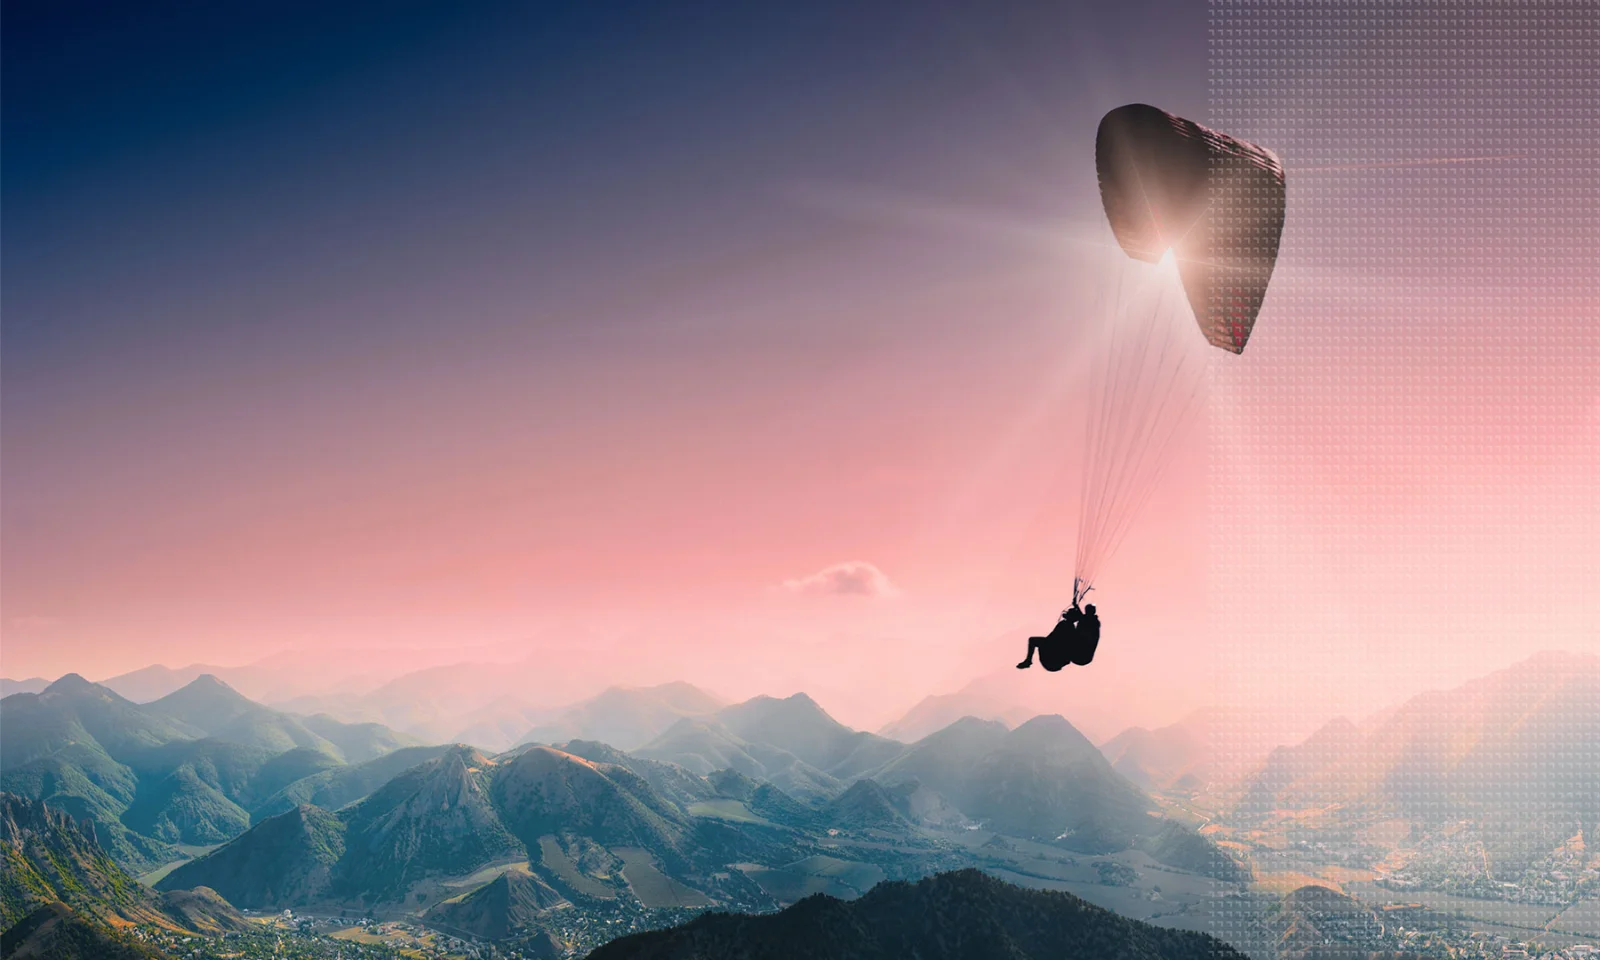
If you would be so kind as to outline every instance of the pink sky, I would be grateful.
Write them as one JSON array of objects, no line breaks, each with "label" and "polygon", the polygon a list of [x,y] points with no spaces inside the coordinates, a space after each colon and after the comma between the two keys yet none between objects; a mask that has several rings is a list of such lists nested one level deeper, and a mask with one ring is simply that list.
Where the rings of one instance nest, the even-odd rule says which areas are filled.
[{"label": "pink sky", "polygon": [[[1168,71],[1125,64],[1079,23],[1068,64],[1053,41],[976,82],[956,72],[948,90],[891,76],[876,113],[837,93],[816,115],[753,101],[727,119],[694,90],[696,136],[650,138],[627,124],[590,167],[536,144],[431,181],[429,145],[411,144],[378,193],[362,193],[372,159],[353,147],[325,165],[269,143],[316,147],[279,116],[196,140],[218,192],[177,198],[183,178],[134,150],[127,169],[40,191],[7,224],[31,224],[22,294],[9,270],[0,673],[110,677],[151,663],[241,665],[278,652],[360,649],[382,675],[460,658],[535,659],[554,692],[686,678],[730,697],[808,690],[845,721],[874,728],[923,698],[1008,669],[1070,599],[1090,313],[1111,272],[1092,171],[1094,122],[1112,105],[1146,98],[1276,149],[1288,167],[1289,210],[1278,273],[1245,355],[1218,357],[1204,416],[1096,589],[1107,633],[1091,669],[1011,678],[1017,698],[1105,734],[1126,723],[1163,724],[1208,701],[1263,706],[1294,730],[1475,676],[1549,647],[1600,652],[1600,342],[1595,143],[1571,136],[1572,118],[1592,116],[1593,53],[1557,40],[1540,55],[1578,78],[1560,89],[1523,69],[1533,51],[1490,34],[1398,51],[1385,33],[1342,34],[1289,12],[1297,43],[1210,51],[1233,70],[1207,87],[1198,29],[1176,31]],[[844,592],[791,587],[852,563]],[[1511,159],[1395,168],[1382,163],[1471,156]],[[546,194],[518,164],[553,161]],[[410,121],[372,132],[376,151]],[[1308,83],[1267,82],[1292,66]],[[264,164],[284,179],[243,177]]]}]

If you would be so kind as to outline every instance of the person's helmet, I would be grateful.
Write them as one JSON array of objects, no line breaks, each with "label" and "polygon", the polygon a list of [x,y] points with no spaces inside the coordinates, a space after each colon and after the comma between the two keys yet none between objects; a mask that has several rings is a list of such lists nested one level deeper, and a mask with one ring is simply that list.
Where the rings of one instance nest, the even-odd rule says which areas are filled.
[{"label": "person's helmet", "polygon": [[1094,614],[1096,609],[1093,604],[1090,604],[1085,607],[1085,614]]},{"label": "person's helmet", "polygon": [[1065,619],[1072,615],[1072,609],[1066,609],[1061,612],[1061,618]]}]

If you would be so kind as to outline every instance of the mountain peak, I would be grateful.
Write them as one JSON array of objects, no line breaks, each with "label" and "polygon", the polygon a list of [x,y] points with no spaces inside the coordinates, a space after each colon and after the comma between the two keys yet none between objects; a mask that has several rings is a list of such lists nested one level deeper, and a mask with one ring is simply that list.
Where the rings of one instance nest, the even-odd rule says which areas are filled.
[{"label": "mountain peak", "polygon": [[184,686],[156,702],[179,699],[204,698],[213,701],[224,700],[245,702],[255,705],[253,701],[249,700],[214,674],[207,673],[199,676]]},{"label": "mountain peak", "polygon": [[1081,732],[1062,716],[1057,714],[1035,716],[1010,732],[1010,738],[1019,742],[1035,742],[1042,738],[1055,738],[1062,744],[1082,745],[1092,748],[1092,743]]},{"label": "mountain peak", "polygon": [[1002,742],[1006,750],[1034,756],[1051,757],[1063,762],[1085,760],[1110,767],[1104,756],[1085,735],[1060,715],[1041,715],[1030,720],[1008,733]]},{"label": "mountain peak", "polygon": [[1009,732],[1009,728],[1003,721],[983,718],[968,714],[948,725],[945,729],[978,730]]},{"label": "mountain peak", "polygon": [[67,695],[77,695],[99,689],[99,685],[93,683],[76,673],[67,673],[49,685],[42,693],[46,694]]},{"label": "mountain peak", "polygon": [[1547,649],[1538,652],[1523,660],[1506,668],[1500,672],[1519,673],[1536,673],[1541,674],[1549,672],[1574,673],[1595,673],[1600,670],[1600,655],[1565,650]]},{"label": "mountain peak", "polygon": [[885,788],[872,779],[863,779],[856,782],[844,793],[829,803],[827,813],[831,821],[847,828],[907,828],[911,823],[896,807]]},{"label": "mountain peak", "polygon": [[[726,721],[760,723],[778,721],[786,723],[807,722],[833,728],[847,729],[830,715],[810,696],[802,692],[781,699],[766,695],[761,695],[725,708],[718,715]],[[740,732],[735,725],[735,732]]]}]

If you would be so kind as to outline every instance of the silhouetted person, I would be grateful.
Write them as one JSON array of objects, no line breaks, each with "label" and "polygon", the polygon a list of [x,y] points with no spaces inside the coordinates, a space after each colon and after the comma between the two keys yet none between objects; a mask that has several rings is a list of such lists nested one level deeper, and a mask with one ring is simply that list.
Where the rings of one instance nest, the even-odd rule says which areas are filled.
[{"label": "silhouetted person", "polygon": [[1078,607],[1074,606],[1062,612],[1061,618],[1049,634],[1044,637],[1030,637],[1027,658],[1016,666],[1021,669],[1031,668],[1035,650],[1039,655],[1040,665],[1048,671],[1056,672],[1070,662],[1075,642],[1077,621],[1082,615]]},{"label": "silhouetted person", "polygon": [[1078,619],[1074,635],[1071,662],[1077,665],[1086,665],[1092,661],[1100,638],[1100,623],[1094,604],[1089,604],[1084,609],[1082,616]]}]

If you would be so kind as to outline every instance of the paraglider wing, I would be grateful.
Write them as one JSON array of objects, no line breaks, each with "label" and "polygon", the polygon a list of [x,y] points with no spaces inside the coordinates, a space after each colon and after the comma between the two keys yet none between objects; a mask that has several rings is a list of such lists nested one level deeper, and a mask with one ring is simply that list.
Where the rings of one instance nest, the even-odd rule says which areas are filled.
[{"label": "paraglider wing", "polygon": [[1191,310],[1210,344],[1241,354],[1259,313],[1276,261],[1285,213],[1286,188],[1282,164],[1271,150],[1225,135],[1143,103],[1114,108],[1101,120],[1096,139],[1096,163],[1104,209],[1120,247],[1131,257],[1154,263],[1172,248]]}]

